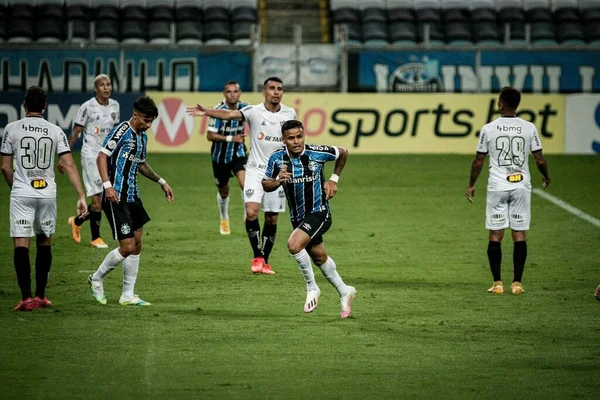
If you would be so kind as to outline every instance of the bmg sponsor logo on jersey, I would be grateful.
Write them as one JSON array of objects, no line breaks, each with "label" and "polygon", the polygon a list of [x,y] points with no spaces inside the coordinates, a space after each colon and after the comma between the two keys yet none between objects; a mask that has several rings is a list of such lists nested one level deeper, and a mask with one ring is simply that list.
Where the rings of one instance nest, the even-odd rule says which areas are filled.
[{"label": "bmg sponsor logo on jersey", "polygon": [[502,132],[513,133],[522,134],[522,127],[519,125],[510,126],[508,125],[499,125],[495,128],[499,131]]},{"label": "bmg sponsor logo on jersey", "polygon": [[45,135],[49,135],[49,131],[47,127],[43,127],[30,125],[22,124],[21,129],[26,132],[41,133]]}]

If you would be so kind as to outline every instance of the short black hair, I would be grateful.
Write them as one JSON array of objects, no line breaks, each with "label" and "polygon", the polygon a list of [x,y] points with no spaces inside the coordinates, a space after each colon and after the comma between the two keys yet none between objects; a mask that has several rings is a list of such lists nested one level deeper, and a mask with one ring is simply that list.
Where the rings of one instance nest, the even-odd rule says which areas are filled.
[{"label": "short black hair", "polygon": [[282,136],[283,134],[283,133],[289,130],[297,128],[303,128],[303,123],[297,120],[289,120],[285,122],[284,123],[281,128]]},{"label": "short black hair", "polygon": [[227,86],[232,85],[239,85],[239,83],[238,82],[233,80],[229,80],[224,86],[224,90]]},{"label": "short black hair", "polygon": [[505,87],[501,90],[499,98],[503,102],[505,106],[513,110],[517,109],[520,103],[521,99],[521,93],[517,89],[510,87]]},{"label": "short black hair", "polygon": [[146,117],[150,117],[155,118],[158,116],[158,111],[155,103],[149,96],[143,96],[136,99],[133,106],[135,111],[137,111]]},{"label": "short black hair", "polygon": [[25,106],[29,112],[35,112],[42,113],[47,103],[47,95],[45,91],[39,86],[32,86],[27,89],[25,96],[24,101]]},{"label": "short black hair", "polygon": [[266,86],[269,81],[272,81],[280,83],[283,85],[283,81],[278,77],[275,76],[267,78],[264,82],[263,85],[264,86]]}]

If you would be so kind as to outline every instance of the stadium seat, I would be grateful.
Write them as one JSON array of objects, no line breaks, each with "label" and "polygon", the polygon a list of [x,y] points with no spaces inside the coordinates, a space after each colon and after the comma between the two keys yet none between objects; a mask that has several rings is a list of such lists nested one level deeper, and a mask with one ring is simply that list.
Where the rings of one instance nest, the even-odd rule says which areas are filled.
[{"label": "stadium seat", "polygon": [[205,24],[210,21],[225,21],[229,23],[229,0],[205,0],[204,11],[204,20]]},{"label": "stadium seat", "polygon": [[27,19],[31,19],[35,18],[35,1],[27,0],[9,0],[10,18]]},{"label": "stadium seat", "polygon": [[531,24],[531,41],[532,45],[552,45],[556,44],[554,29],[552,23],[540,22],[538,23]]},{"label": "stadium seat", "polygon": [[520,21],[515,21],[513,22],[507,23],[510,30],[510,34],[509,39],[511,46],[526,46],[525,27],[525,23]]},{"label": "stadium seat", "polygon": [[482,46],[498,46],[502,45],[503,37],[501,30],[496,23],[482,22],[475,22],[473,28],[473,33],[474,41],[477,45]]},{"label": "stadium seat", "polygon": [[412,46],[416,45],[417,41],[417,28],[414,22],[407,22],[401,21],[403,22],[394,22],[390,24],[390,41],[395,45],[399,45]]},{"label": "stadium seat", "polygon": [[59,43],[65,39],[65,15],[64,0],[37,0],[36,15],[37,41],[41,43]]},{"label": "stadium seat", "polygon": [[176,42],[179,45],[198,45],[202,43],[202,8],[197,0],[176,0],[175,10]]},{"label": "stadium seat", "polygon": [[414,8],[415,10],[415,17],[418,22],[442,23],[442,11],[441,0],[415,0]]},{"label": "stadium seat", "polygon": [[8,12],[8,0],[0,0],[0,43],[4,42],[7,38],[6,26],[7,22]]},{"label": "stadium seat", "polygon": [[388,25],[384,22],[367,22],[362,25],[362,33],[363,43],[366,45],[374,45],[376,46],[389,44],[388,31]]},{"label": "stadium seat", "polygon": [[443,18],[446,23],[451,22],[459,22],[466,23],[470,21],[471,15],[469,7],[469,2],[465,0],[442,0],[443,10]]},{"label": "stadium seat", "polygon": [[388,18],[390,22],[411,22],[415,21],[414,8],[414,2],[411,0],[387,0],[388,14]]},{"label": "stadium seat", "polygon": [[147,0],[126,0],[121,2],[120,15],[121,13],[120,34],[121,42],[125,44],[139,44],[146,43],[148,34],[147,13]]},{"label": "stadium seat", "polygon": [[445,30],[446,42],[450,45],[460,45],[473,45],[473,36],[471,28],[469,24],[462,22],[452,22],[445,25]]},{"label": "stadium seat", "polygon": [[554,20],[556,23],[571,22],[576,22],[580,21],[578,9],[578,4],[577,0],[552,0],[552,7]]},{"label": "stadium seat", "polygon": [[332,19],[334,24],[351,23],[356,23],[360,22],[360,14],[355,0],[331,0],[330,6],[331,4]]},{"label": "stadium seat", "polygon": [[429,26],[429,41],[430,45],[443,45],[445,39],[442,24],[434,23],[418,23],[417,26],[417,37],[419,43],[424,43],[426,38],[425,37],[425,31],[426,26]]},{"label": "stadium seat", "polygon": [[592,21],[600,21],[600,0],[579,0],[579,13],[582,21],[585,23]]},{"label": "stadium seat", "polygon": [[217,21],[205,21],[204,26],[203,39],[206,44],[213,45],[211,44],[220,45],[231,44],[231,35],[228,22],[216,20]]},{"label": "stadium seat", "polygon": [[350,23],[346,24],[348,28],[348,43],[351,44],[357,45],[362,44],[362,32],[361,25],[357,23]]},{"label": "stadium seat", "polygon": [[258,19],[257,10],[258,9],[249,7],[244,6],[239,7],[231,8],[231,20],[235,23],[240,22],[244,22],[257,23]]},{"label": "stadium seat", "polygon": [[28,43],[34,41],[36,38],[35,15],[34,2],[26,0],[11,0],[8,9],[8,15],[6,27],[6,35],[8,43]]},{"label": "stadium seat", "polygon": [[171,33],[175,16],[174,8],[175,4],[175,0],[148,0],[148,39],[149,43],[159,45],[164,45],[172,43]]},{"label": "stadium seat", "polygon": [[252,34],[256,24],[251,22],[242,21],[232,24],[231,40],[234,45],[250,45],[252,42]]},{"label": "stadium seat", "polygon": [[119,34],[120,30],[119,17],[119,0],[93,0],[93,14],[95,21],[96,42],[102,44],[114,44],[119,42]]},{"label": "stadium seat", "polygon": [[496,22],[497,20],[495,0],[472,0],[470,4],[471,4],[471,17],[473,22]]},{"label": "stadium seat", "polygon": [[558,25],[557,30],[557,39],[560,44],[569,45],[585,45],[585,36],[582,25],[577,22],[566,22]]},{"label": "stadium seat", "polygon": [[600,25],[594,22],[590,22],[592,23],[587,23],[583,25],[584,32],[586,41],[590,45],[600,45]]},{"label": "stadium seat", "polygon": [[68,39],[74,42],[84,43],[90,40],[90,21],[92,20],[91,5],[92,5],[91,0],[68,0],[65,10],[65,17],[69,26],[69,34]]},{"label": "stadium seat", "polygon": [[502,23],[519,22],[525,21],[525,14],[522,0],[497,0],[497,13],[498,21]]}]

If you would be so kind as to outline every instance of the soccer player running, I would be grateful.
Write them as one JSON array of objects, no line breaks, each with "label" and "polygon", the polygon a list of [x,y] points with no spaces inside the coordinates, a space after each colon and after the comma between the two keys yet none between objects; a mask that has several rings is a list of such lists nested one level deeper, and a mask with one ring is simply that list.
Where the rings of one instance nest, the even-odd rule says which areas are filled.
[{"label": "soccer player running", "polygon": [[73,130],[69,140],[69,145],[72,150],[79,136],[83,132],[83,143],[81,153],[81,160],[83,180],[87,196],[92,198],[88,213],[83,216],[73,216],[68,219],[74,241],[80,243],[81,239],[80,230],[83,223],[89,219],[91,232],[91,246],[97,248],[107,248],[108,246],[100,236],[100,230],[102,203],[101,197],[102,193],[102,183],[96,163],[97,156],[107,135],[119,121],[120,107],[117,101],[110,98],[112,87],[110,79],[107,75],[102,74],[95,77],[94,84],[95,97],[82,104],[78,111]]},{"label": "soccer player running", "polygon": [[[247,151],[244,141],[244,123],[237,120],[223,120],[216,118],[211,118],[208,129],[207,139],[212,142],[211,150],[213,173],[218,190],[217,201],[220,213],[220,234],[225,235],[231,234],[228,212],[230,187],[229,180],[232,176],[236,177],[241,190],[242,200],[244,202],[244,195],[245,165],[247,161]],[[213,108],[221,110],[241,110],[249,104],[238,101],[242,93],[237,82],[230,81],[225,84],[223,94],[226,99]]]},{"label": "soccer player running", "polygon": [[[246,230],[254,255],[250,269],[254,273],[271,274],[275,273],[268,263],[269,257],[274,245],[277,229],[278,213],[285,211],[285,195],[282,189],[266,194],[261,184],[270,154],[280,147],[282,139],[280,127],[286,120],[293,120],[297,118],[295,110],[280,103],[283,96],[283,83],[279,77],[270,77],[264,81],[262,93],[265,99],[263,103],[238,110],[222,110],[210,109],[200,105],[188,107],[187,111],[190,115],[197,116],[205,115],[223,120],[247,121],[250,128],[251,151],[249,156],[244,184],[246,215]],[[260,225],[258,221],[259,206],[261,202],[265,217],[261,245]]]},{"label": "soccer player running", "polygon": [[[29,311],[39,307],[48,307],[53,304],[46,298],[45,291],[52,262],[51,238],[55,231],[57,214],[55,173],[54,172],[55,152],[59,155],[59,159],[78,194],[77,211],[81,216],[87,212],[86,201],[79,175],[72,158],[65,133],[57,126],[43,119],[43,113],[47,106],[47,95],[41,87],[32,86],[26,92],[23,104],[26,114],[24,118],[9,124],[5,128],[0,148],[2,173],[11,190],[10,209],[10,235],[13,239],[14,249],[14,264],[21,293],[21,300],[14,310]],[[31,269],[29,256],[30,240],[35,234],[36,238],[35,278],[36,282],[35,297],[32,298],[31,283]]]},{"label": "soccer player running", "polygon": [[498,106],[501,116],[482,128],[475,158],[472,164],[469,184],[466,193],[467,200],[472,203],[475,192],[475,184],[481,172],[486,154],[490,154],[490,166],[487,190],[486,227],[489,231],[489,241],[487,253],[494,282],[488,293],[503,294],[503,284],[501,278],[501,270],[502,254],[501,245],[505,228],[511,228],[514,245],[513,256],[514,274],[511,290],[514,295],[523,294],[522,277],[527,255],[526,231],[529,230],[531,215],[531,180],[528,162],[529,151],[534,155],[537,167],[542,175],[544,189],[550,184],[551,180],[549,175],[547,162],[542,151],[542,146],[535,125],[518,117],[516,113],[521,99],[521,93],[512,87],[505,87],[500,92]]},{"label": "soccer player running", "polygon": [[[332,222],[329,201],[337,192],[337,183],[348,156],[347,150],[341,147],[306,144],[303,126],[300,121],[291,120],[284,123],[281,128],[284,146],[270,156],[262,184],[266,192],[271,192],[283,187],[288,201],[291,220],[294,230],[288,240],[288,250],[297,262],[307,285],[307,294],[303,312],[309,313],[315,310],[318,305],[320,290],[315,281],[311,260],[318,266],[325,277],[338,292],[341,300],[341,319],[351,316],[351,302],[356,294],[356,289],[345,284],[336,269],[336,264],[326,251],[322,237],[329,229]],[[323,166],[325,162],[336,160],[333,173],[327,182],[324,182]]]},{"label": "soccer player running", "polygon": [[148,306],[151,304],[139,298],[133,291],[137,277],[142,245],[142,227],[151,220],[143,206],[139,193],[137,178],[138,172],[147,178],[159,184],[164,192],[167,201],[172,201],[174,197],[172,190],[165,180],[155,173],[146,160],[147,136],[145,132],[149,128],[158,114],[157,107],[151,98],[145,96],[137,99],[134,104],[133,116],[113,129],[106,138],[97,158],[97,163],[104,190],[103,208],[111,227],[115,239],[119,240],[119,247],[109,252],[95,273],[87,277],[94,299],[104,305],[107,301],[104,293],[103,282],[104,277],[122,262],[123,266],[123,286],[119,304],[124,305]]}]

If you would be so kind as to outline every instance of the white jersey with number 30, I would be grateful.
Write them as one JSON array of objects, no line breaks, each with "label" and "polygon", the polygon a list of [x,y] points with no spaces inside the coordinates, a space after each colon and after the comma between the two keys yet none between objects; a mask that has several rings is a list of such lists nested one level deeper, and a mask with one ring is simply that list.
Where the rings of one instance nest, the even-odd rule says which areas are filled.
[{"label": "white jersey with number 30", "polygon": [[490,165],[488,184],[488,191],[505,191],[520,188],[531,189],[531,179],[528,162],[529,153],[543,150],[535,125],[518,117],[501,117],[483,126],[477,148],[478,153],[489,153]]}]

